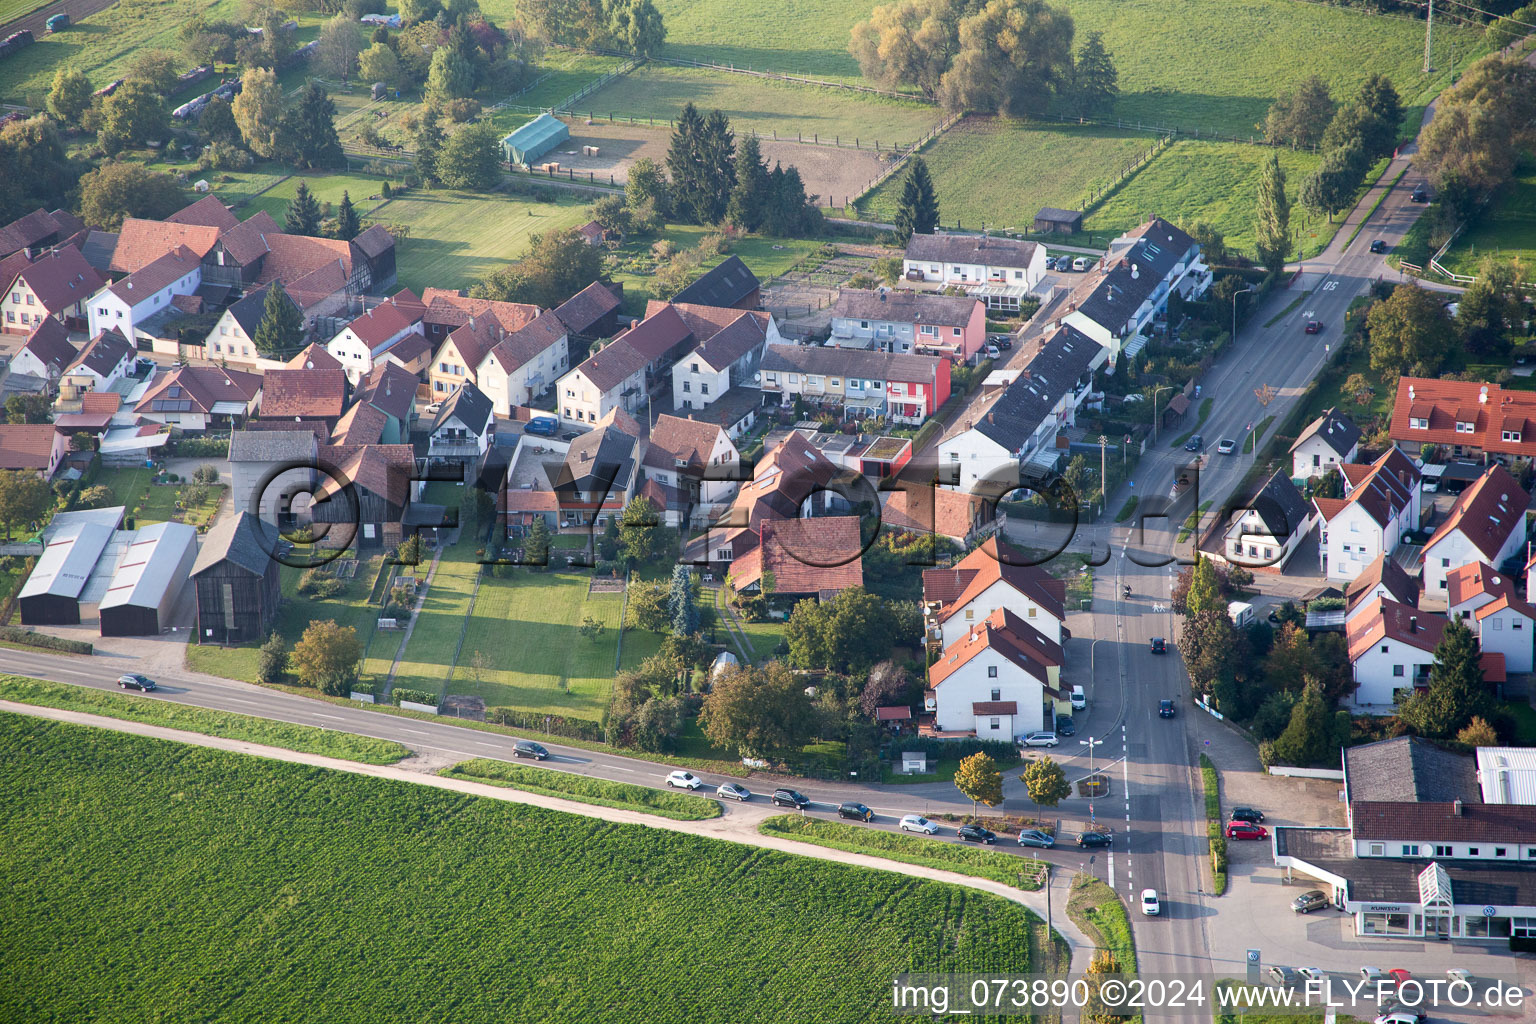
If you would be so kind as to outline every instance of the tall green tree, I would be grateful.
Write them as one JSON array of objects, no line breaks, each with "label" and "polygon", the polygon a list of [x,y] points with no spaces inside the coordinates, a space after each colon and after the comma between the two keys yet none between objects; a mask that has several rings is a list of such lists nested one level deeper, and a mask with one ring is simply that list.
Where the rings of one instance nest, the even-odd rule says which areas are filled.
[{"label": "tall green tree", "polygon": [[278,136],[284,113],[284,97],[273,70],[260,68],[248,68],[241,77],[242,88],[233,100],[232,111],[246,145],[259,157],[274,157],[277,152]]},{"label": "tall green tree", "polygon": [[84,73],[76,67],[61,67],[56,71],[47,100],[48,111],[62,122],[72,126],[78,125],[82,116],[90,107],[93,99],[91,86]]},{"label": "tall green tree", "polygon": [[475,79],[473,64],[447,46],[439,48],[433,55],[427,81],[427,96],[433,102],[446,103],[453,99],[469,96],[473,92]]},{"label": "tall green tree", "polygon": [[529,529],[524,546],[523,564],[542,567],[548,565],[551,542],[551,535],[543,515],[535,517]]},{"label": "tall green tree", "polygon": [[169,127],[169,119],[162,97],[146,83],[126,80],[117,90],[102,102],[98,143],[107,153],[114,154],[125,148],[165,138]]},{"label": "tall green tree", "polygon": [[670,589],[659,581],[634,580],[628,585],[626,599],[626,611],[627,625],[632,628],[638,628],[657,633],[664,633],[671,627],[670,600]]},{"label": "tall green tree", "polygon": [[1318,76],[1312,75],[1305,79],[1292,90],[1277,97],[1269,111],[1263,127],[1266,138],[1273,143],[1309,149],[1318,145],[1334,115],[1336,106],[1326,83]]},{"label": "tall green tree", "polygon": [[664,170],[656,161],[649,157],[642,157],[631,166],[628,173],[625,191],[626,205],[633,211],[638,211],[650,204],[663,219],[671,212],[669,187]]},{"label": "tall green tree", "polygon": [[349,191],[344,190],[341,202],[337,209],[335,228],[335,237],[339,239],[349,241],[358,235],[361,229],[357,212],[350,199]]},{"label": "tall green tree", "polygon": [[627,503],[621,514],[619,527],[621,550],[632,565],[643,564],[653,555],[659,519],[655,507],[644,496],[636,496]]},{"label": "tall green tree", "polygon": [[552,308],[599,278],[603,269],[603,256],[601,250],[588,244],[572,228],[561,231],[552,231],[530,236],[528,247],[517,262],[499,270],[470,289],[472,297],[534,304]]},{"label": "tall green tree", "polygon": [[1490,255],[1484,258],[1478,268],[1476,279],[1461,296],[1454,325],[1467,351],[1485,360],[1507,359],[1511,346],[1511,332],[1524,318],[1522,302],[1520,298],[1522,282],[1515,266]]},{"label": "tall green tree", "polygon": [[695,223],[703,223],[702,212],[708,209],[709,201],[704,193],[713,186],[703,176],[704,159],[703,144],[704,118],[690,100],[683,108],[678,117],[670,143],[666,162],[671,184],[672,206],[677,215]]},{"label": "tall green tree", "polygon": [[0,470],[0,524],[4,525],[7,543],[11,538],[13,529],[25,526],[41,519],[53,502],[53,494],[47,483],[35,473],[27,470]]},{"label": "tall green tree", "polygon": [[1186,617],[1191,618],[1205,611],[1218,610],[1225,612],[1226,606],[1219,580],[1212,562],[1198,553],[1191,571],[1191,580],[1188,592],[1185,598]]},{"label": "tall green tree", "polygon": [[358,66],[360,79],[365,82],[382,82],[391,87],[397,87],[401,84],[402,70],[398,55],[394,49],[383,42],[375,42],[358,55]]},{"label": "tall green tree", "polygon": [[932,234],[937,226],[939,217],[939,205],[929,171],[924,160],[919,156],[913,156],[909,162],[908,170],[904,180],[895,221],[897,241],[903,247],[913,234]]},{"label": "tall green tree", "polygon": [[1510,180],[1521,154],[1536,144],[1536,123],[1529,115],[1536,103],[1536,70],[1522,60],[1489,55],[1468,68],[1458,81],[1438,97],[1433,118],[1420,134],[1415,166],[1423,168],[1433,182],[1443,188],[1448,180],[1456,179],[1474,191],[1488,191]]},{"label": "tall green tree", "polygon": [[1102,33],[1096,30],[1087,33],[1078,49],[1071,78],[1070,100],[1081,115],[1105,114],[1112,110],[1119,93],[1118,73],[1111,56],[1103,44]]},{"label": "tall green tree", "polygon": [[302,346],[304,335],[303,317],[296,304],[288,297],[281,281],[275,279],[268,287],[263,306],[263,314],[253,339],[258,351],[264,355],[279,357],[285,357],[293,354]]},{"label": "tall green tree", "polygon": [[1483,679],[1478,645],[1470,629],[1459,620],[1453,619],[1445,628],[1434,652],[1434,663],[1429,674],[1428,687],[1423,693],[1415,693],[1410,687],[1398,691],[1398,717],[1418,735],[1434,738],[1452,737],[1475,717],[1489,718],[1493,710],[1493,700]]},{"label": "tall green tree", "polygon": [[1000,805],[1003,799],[1002,774],[994,760],[984,752],[979,752],[961,760],[954,777],[955,786],[962,794],[973,800],[973,818],[978,815],[978,803],[984,803],[991,807]]},{"label": "tall green tree", "polygon": [[175,54],[165,49],[151,49],[138,51],[129,67],[125,80],[143,83],[153,92],[163,97],[168,95],[177,87],[178,73],[178,60]]},{"label": "tall green tree", "polygon": [[1234,665],[1242,663],[1246,652],[1241,635],[1234,628],[1225,607],[1202,610],[1186,619],[1180,642],[1184,662],[1195,691],[1208,694],[1215,682]]},{"label": "tall green tree", "polygon": [[1071,795],[1071,788],[1062,766],[1054,761],[1048,754],[1026,766],[1022,775],[1031,799],[1037,807],[1055,807],[1064,799]]},{"label": "tall green tree", "polygon": [[483,191],[489,191],[501,181],[499,134],[489,120],[463,126],[449,137],[437,160],[438,179],[447,187]]},{"label": "tall green tree", "polygon": [[1316,680],[1308,680],[1297,703],[1292,707],[1290,720],[1286,728],[1274,742],[1274,755],[1287,764],[1303,767],[1321,763],[1331,764],[1337,762],[1340,738],[1336,733],[1333,713]]},{"label": "tall green tree", "polygon": [[1302,182],[1298,197],[1301,204],[1312,212],[1326,214],[1330,224],[1336,214],[1351,205],[1356,190],[1361,180],[1364,150],[1358,138],[1350,140],[1326,153],[1318,168]]},{"label": "tall green tree", "polygon": [[260,647],[258,657],[258,681],[269,686],[281,682],[286,671],[288,662],[288,652],[287,647],[281,635],[273,630]]},{"label": "tall green tree", "polygon": [[362,41],[358,23],[344,13],[338,13],[323,24],[319,33],[316,59],[322,68],[344,83],[349,81],[357,65],[358,57],[362,47]]},{"label": "tall green tree", "polygon": [[947,111],[994,111],[1010,116],[1028,116],[1044,110],[1054,93],[1070,84],[1073,66],[1072,46],[1075,29],[1073,19],[1065,9],[1051,6],[1041,0],[991,0],[959,21],[957,47],[940,83],[937,99]]},{"label": "tall green tree", "polygon": [[705,697],[698,719],[705,736],[716,746],[738,752],[742,756],[773,756],[797,751],[813,737],[817,717],[802,684],[782,662],[771,661],[761,666],[729,668],[714,681],[710,694]]},{"label": "tall green tree", "polygon": [[660,51],[665,41],[666,31],[662,16],[651,0],[613,0],[610,4],[610,33],[616,47],[642,57],[653,56]]},{"label": "tall green tree", "polygon": [[285,231],[290,234],[313,236],[319,233],[321,214],[318,202],[309,189],[306,181],[300,180],[297,186],[294,197],[287,206],[284,225]]},{"label": "tall green tree", "polygon": [[344,166],[345,159],[335,125],[336,108],[323,87],[311,80],[292,110],[285,114],[280,124],[277,142],[279,153],[294,164],[302,168],[327,168]]},{"label": "tall green tree", "polygon": [[424,107],[413,136],[413,144],[415,148],[415,170],[426,185],[439,183],[439,162],[445,137],[442,125],[442,111],[437,105],[429,101]]},{"label": "tall green tree", "polygon": [[765,213],[762,232],[777,237],[787,237],[813,235],[817,232],[821,215],[814,205],[813,197],[807,195],[798,170],[794,167],[782,168],[776,163],[774,170],[769,174],[769,200]]},{"label": "tall green tree", "polygon": [[333,619],[310,623],[290,653],[290,662],[297,674],[300,685],[319,689],[324,695],[345,696],[357,678],[357,669],[362,653],[362,645],[353,626],[339,626]]},{"label": "tall green tree", "polygon": [[0,127],[0,181],[6,184],[0,188],[0,223],[7,223],[40,207],[52,209],[65,205],[71,191],[80,177],[80,168],[69,159],[56,127],[47,116],[39,115]]},{"label": "tall green tree", "polygon": [[1371,368],[1377,372],[1396,375],[1411,373],[1416,376],[1437,376],[1454,351],[1455,335],[1454,328],[1438,295],[1409,282],[1398,285],[1388,298],[1372,305],[1366,319],[1366,331],[1369,341]]},{"label": "tall green tree", "polygon": [[1276,153],[1270,153],[1262,166],[1259,188],[1256,221],[1256,244],[1258,260],[1270,273],[1280,273],[1293,248],[1289,228],[1290,203],[1285,191],[1286,177]]},{"label": "tall green tree", "polygon": [[687,636],[695,632],[699,624],[699,613],[695,598],[695,588],[691,569],[687,565],[679,564],[674,566],[668,597],[668,606],[674,635]]},{"label": "tall green tree", "polygon": [[198,119],[198,128],[209,142],[221,142],[237,146],[243,144],[239,127],[234,117],[231,103],[222,97],[216,96],[211,98]]},{"label": "tall green tree", "polygon": [[104,164],[80,178],[80,213],[84,221],[108,231],[116,231],[126,218],[164,219],[186,205],[185,193],[179,183],[169,174],[152,170],[137,162],[115,161]]}]

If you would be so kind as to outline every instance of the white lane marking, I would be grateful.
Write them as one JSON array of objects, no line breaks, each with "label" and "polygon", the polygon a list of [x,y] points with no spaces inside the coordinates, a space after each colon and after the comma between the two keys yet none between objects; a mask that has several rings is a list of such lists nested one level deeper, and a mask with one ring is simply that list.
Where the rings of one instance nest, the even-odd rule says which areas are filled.
[{"label": "white lane marking", "polygon": [[1115,884],[1114,855],[1112,851],[1107,854],[1107,866],[1108,884],[1112,889]]},{"label": "white lane marking", "polygon": [[609,767],[611,767],[617,770],[634,773],[638,770],[616,765],[614,765]]},{"label": "white lane marking", "polygon": [[336,721],[348,722],[350,720],[341,716],[318,714],[315,717]]}]

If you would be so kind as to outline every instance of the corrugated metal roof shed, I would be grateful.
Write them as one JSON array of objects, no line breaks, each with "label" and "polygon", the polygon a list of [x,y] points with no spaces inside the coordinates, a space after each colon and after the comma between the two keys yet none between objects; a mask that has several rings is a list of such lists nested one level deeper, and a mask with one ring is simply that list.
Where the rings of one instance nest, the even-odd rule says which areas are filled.
[{"label": "corrugated metal roof shed", "polygon": [[100,604],[102,610],[125,605],[153,608],[160,607],[167,593],[180,588],[187,578],[183,563],[196,546],[196,530],[187,524],[171,522],[148,525],[136,531],[112,575],[108,589]]},{"label": "corrugated metal roof shed", "polygon": [[569,138],[569,129],[564,123],[548,113],[544,113],[506,136],[502,141],[504,157],[510,162],[527,164],[541,157]]},{"label": "corrugated metal roof shed", "polygon": [[96,522],[84,521],[71,524],[48,541],[43,554],[19,594],[19,601],[46,594],[61,597],[78,599],[84,590],[87,582],[114,534],[113,527]]},{"label": "corrugated metal roof shed", "polygon": [[1479,747],[1476,751],[1479,786],[1484,803],[1528,805],[1536,804],[1536,747]]}]

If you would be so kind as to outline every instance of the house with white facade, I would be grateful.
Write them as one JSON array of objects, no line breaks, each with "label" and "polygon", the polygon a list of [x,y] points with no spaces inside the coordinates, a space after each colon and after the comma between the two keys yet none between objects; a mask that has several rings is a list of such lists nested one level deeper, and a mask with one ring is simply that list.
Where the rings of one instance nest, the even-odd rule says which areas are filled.
[{"label": "house with white facade", "polygon": [[387,355],[390,349],[409,336],[423,336],[422,318],[425,308],[411,293],[405,292],[382,303],[347,325],[326,344],[326,349],[339,360],[349,379],[354,385]]},{"label": "house with white facade", "polygon": [[230,429],[243,423],[254,414],[260,402],[263,375],[215,366],[182,366],[174,369],[159,371],[135,403],[134,411],[142,420],[174,426],[188,432],[199,432],[214,428]]},{"label": "house with white facade", "polygon": [[174,250],[159,257],[127,277],[101,290],[89,301],[89,330],[94,335],[110,328],[119,330],[132,342],[137,324],[165,311],[175,296],[193,295],[202,284],[202,264],[197,254],[183,246],[177,246]]},{"label": "house with white facade", "polygon": [[642,467],[647,481],[655,481],[663,490],[664,508],[670,526],[680,526],[689,508],[698,509],[698,516],[708,522],[732,499],[739,487],[740,454],[725,429],[718,424],[663,414],[652,427],[642,460]]},{"label": "house with white facade", "polygon": [[970,296],[953,296],[924,292],[891,291],[882,287],[876,290],[842,288],[832,309],[829,346],[906,354],[940,355],[958,362],[968,362],[979,355],[986,341],[985,309],[980,301]]},{"label": "house with white facade", "polygon": [[921,424],[935,413],[950,397],[951,363],[942,357],[830,348],[807,345],[779,344],[767,348],[762,360],[761,387],[765,402],[775,396],[783,407],[793,406],[797,402],[851,419],[882,416],[901,423]]},{"label": "house with white facade", "polygon": [[474,384],[465,384],[443,401],[430,427],[428,457],[431,462],[473,465],[486,451],[492,442],[495,429],[495,414],[490,400]]},{"label": "house with white facade", "polygon": [[68,338],[68,329],[59,321],[48,316],[28,334],[22,347],[11,360],[8,372],[33,376],[48,380],[57,379],[77,358],[78,352]]},{"label": "house with white facade", "polygon": [[510,418],[514,407],[530,405],[535,398],[547,392],[569,368],[569,329],[553,312],[546,310],[522,327],[509,333],[490,349],[476,369],[476,380],[480,390],[491,402],[496,415]]},{"label": "house with white facade", "polygon": [[616,339],[560,378],[557,383],[557,408],[562,424],[590,429],[615,409],[631,412],[644,402],[647,356],[620,339]]},{"label": "house with white facade", "polygon": [[1062,643],[1064,616],[1064,584],[1036,565],[1029,565],[1021,552],[991,537],[952,567],[928,569],[923,572],[923,606],[928,642],[947,650],[973,627],[1003,607],[1055,643]]},{"label": "house with white facade", "polygon": [[0,295],[0,327],[7,333],[27,333],[51,318],[63,322],[65,318],[83,319],[88,301],[107,283],[100,273],[89,264],[76,246],[68,245],[45,253],[23,266]]},{"label": "house with white facade", "polygon": [[104,391],[114,382],[127,376],[134,366],[135,352],[129,341],[115,328],[110,328],[93,337],[78,353],[74,361],[65,368],[60,378],[61,385],[88,391]]},{"label": "house with white facade", "polygon": [[932,730],[939,735],[968,735],[1007,742],[1054,726],[1054,702],[1062,697],[1059,682],[1062,649],[1017,615],[1001,607],[973,624],[952,644],[946,647],[929,670],[928,686],[933,717]]},{"label": "house with white facade", "polygon": [[1498,568],[1511,558],[1524,555],[1526,536],[1526,512],[1530,498],[1510,473],[1500,465],[1494,464],[1458,497],[1448,517],[1435,531],[1425,546],[1422,557],[1424,592],[1438,596],[1446,594],[1448,575],[1454,569],[1480,560]]},{"label": "house with white facade", "polygon": [[744,311],[731,308],[679,306],[678,311],[692,330],[698,345],[672,365],[671,372],[674,409],[681,411],[707,408],[736,386],[753,385],[767,346],[784,343],[771,314],[761,311]]},{"label": "house with white facade", "polygon": [[1378,596],[1366,604],[1362,611],[1347,623],[1346,636],[1355,687],[1351,700],[1357,709],[1369,707],[1382,713],[1390,713],[1398,691],[1428,685],[1429,672],[1434,663],[1434,651],[1449,620],[1441,615],[1424,612],[1386,597]]},{"label": "house with white facade", "polygon": [[1334,408],[1330,408],[1305,427],[1291,447],[1292,465],[1292,477],[1304,479],[1323,476],[1332,468],[1341,464],[1353,462],[1358,454],[1361,430],[1351,419]]},{"label": "house with white facade", "polygon": [[903,263],[903,277],[908,280],[962,287],[971,295],[984,301],[989,309],[1016,313],[1022,299],[1035,289],[1046,273],[1046,247],[1033,242],[982,235],[936,234],[914,233],[909,240]]},{"label": "house with white facade", "polygon": [[1447,613],[1452,620],[1460,621],[1477,634],[1482,652],[1502,654],[1506,671],[1530,672],[1533,664],[1533,640],[1536,636],[1536,610],[1518,595],[1515,577],[1500,573],[1487,563],[1477,562],[1452,570],[1447,577]]},{"label": "house with white facade", "polygon": [[1106,349],[1113,365],[1122,353],[1129,356],[1138,353],[1165,317],[1169,296],[1176,291],[1185,299],[1197,299],[1209,288],[1213,275],[1202,259],[1199,245],[1189,235],[1161,218],[1154,218],[1112,241],[1105,257],[1071,293],[1062,321],[1089,336]]},{"label": "house with white facade", "polygon": [[1312,528],[1315,512],[1282,469],[1272,475],[1254,498],[1236,511],[1225,535],[1223,553],[1228,562],[1248,568],[1280,571]]},{"label": "house with white facade", "polygon": [[1394,447],[1368,466],[1351,463],[1338,464],[1347,495],[1341,499],[1316,497],[1313,501],[1320,525],[1320,555],[1326,577],[1337,580],[1351,580],[1381,554],[1392,556],[1403,536],[1418,528],[1421,514],[1421,472],[1402,452]]}]

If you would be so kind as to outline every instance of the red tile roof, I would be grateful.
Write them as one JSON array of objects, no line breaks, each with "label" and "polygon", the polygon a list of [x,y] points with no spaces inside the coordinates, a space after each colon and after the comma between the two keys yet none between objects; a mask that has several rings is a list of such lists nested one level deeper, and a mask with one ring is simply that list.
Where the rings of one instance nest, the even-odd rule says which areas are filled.
[{"label": "red tile roof", "polygon": [[342,369],[342,363],[324,347],[318,343],[310,343],[285,364],[289,369],[304,369],[308,368],[327,369]]},{"label": "red tile roof", "polygon": [[882,524],[896,529],[923,534],[933,534],[954,539],[963,539],[970,531],[974,517],[981,504],[980,500],[968,494],[924,483],[907,484],[880,493]]},{"label": "red tile roof", "polygon": [[1500,465],[1494,465],[1460,495],[1447,518],[1435,532],[1425,546],[1425,556],[1441,540],[1458,530],[1488,559],[1495,558],[1504,544],[1516,529],[1523,529],[1525,512],[1530,502],[1529,496],[1509,472]]},{"label": "red tile roof", "polygon": [[420,321],[423,310],[417,303],[409,302],[400,305],[393,299],[381,304],[350,323],[348,327],[358,338],[372,350],[384,345],[391,338],[407,330],[414,324]]},{"label": "red tile roof", "polygon": [[106,413],[115,414],[122,405],[122,395],[116,392],[110,391],[97,392],[91,391],[82,393],[80,397],[83,413]]},{"label": "red tile roof", "polygon": [[595,353],[576,368],[600,391],[607,392],[617,387],[627,379],[643,370],[648,361],[647,357],[619,337]]},{"label": "red tile roof", "polygon": [[[1426,443],[1477,447],[1490,453],[1528,457],[1536,455],[1536,393],[1505,389],[1496,384],[1410,377],[1399,378],[1390,428],[1390,437],[1400,444],[1417,446]],[[1471,432],[1457,431],[1457,422],[1471,423]],[[1416,419],[1427,421],[1427,428],[1414,428],[1411,422]],[[1504,440],[1505,431],[1512,431],[1520,440]]]},{"label": "red tile roof", "polygon": [[259,413],[262,418],[323,418],[340,417],[345,408],[347,385],[346,374],[341,368],[275,369],[266,371],[262,378],[262,402]]},{"label": "red tile roof", "polygon": [[426,288],[421,296],[426,309],[424,320],[435,325],[454,327],[464,324],[472,317],[478,318],[490,314],[508,332],[519,330],[537,316],[541,309],[536,305],[470,298],[450,289]]},{"label": "red tile roof", "polygon": [[1382,841],[1410,838],[1422,842],[1492,842],[1507,841],[1512,845],[1519,842],[1536,842],[1536,806],[1516,804],[1492,804],[1461,802],[1459,812],[1454,802],[1397,802],[1353,801],[1350,807],[1353,836],[1356,840]]},{"label": "red tile roof", "polygon": [[671,305],[694,335],[697,342],[702,346],[715,335],[742,317],[747,316],[760,326],[764,334],[772,315],[763,311],[746,311],[733,307],[720,307],[689,303],[670,303],[653,299],[648,301],[646,312],[647,319]]},{"label": "red tile roof", "polygon": [[297,235],[279,234],[264,237],[269,250],[262,261],[256,284],[265,284],[280,278],[287,287],[314,272],[339,261],[346,277],[353,272],[353,252],[349,243],[341,240]]},{"label": "red tile roof", "polygon": [[376,444],[381,442],[384,429],[387,424],[387,414],[365,401],[357,401],[339,419],[329,438],[333,444],[344,445]]},{"label": "red tile roof", "polygon": [[53,424],[0,424],[0,469],[13,470],[36,470],[47,472],[57,434]]},{"label": "red tile roof", "polygon": [[1512,578],[1500,575],[1493,567],[1480,561],[1452,569],[1447,575],[1446,585],[1448,606],[1453,608],[1476,597],[1484,595],[1496,597],[1514,593],[1514,582]]},{"label": "red tile roof", "polygon": [[1356,504],[1380,526],[1384,527],[1409,507],[1421,484],[1422,473],[1397,447],[1392,447],[1372,463],[1359,477],[1346,473],[1350,483],[1345,505]]},{"label": "red tile roof", "polygon": [[167,222],[129,218],[124,223],[118,234],[118,241],[113,253],[110,269],[115,272],[134,273],[184,245],[200,261],[214,246],[220,238],[220,229],[212,226],[177,224]]},{"label": "red tile roof", "polygon": [[125,278],[111,285],[109,289],[112,294],[131,306],[146,299],[191,272],[200,268],[200,256],[184,246],[177,247],[142,266]]},{"label": "red tile roof", "polygon": [[775,594],[804,594],[834,592],[863,584],[862,553],[859,518],[851,516],[766,521],[762,524],[760,545],[733,562],[731,570],[735,588],[739,590],[761,580],[764,570],[773,572]]},{"label": "red tile roof", "polygon": [[1506,660],[1504,654],[1497,652],[1482,652],[1479,658],[1484,684],[1501,684],[1507,682]]},{"label": "red tile roof", "polygon": [[664,414],[659,417],[652,428],[649,441],[651,450],[660,453],[665,461],[659,468],[675,469],[678,460],[684,462],[689,470],[700,473],[707,465],[723,432],[720,425]]},{"label": "red tile roof", "polygon": [[1383,586],[1395,601],[1407,605],[1416,605],[1418,596],[1418,583],[1389,555],[1379,555],[1353,580],[1345,585],[1347,612],[1351,615],[1369,592],[1379,585]]},{"label": "red tile roof", "polygon": [[669,304],[666,304],[655,313],[648,316],[630,329],[617,335],[615,341],[625,341],[649,361],[661,359],[688,343],[692,332],[676,309]]},{"label": "red tile roof", "polygon": [[1474,612],[1474,618],[1480,622],[1484,619],[1496,613],[1507,609],[1512,610],[1526,619],[1536,621],[1536,609],[1516,595],[1511,587],[1509,592],[1503,594]]},{"label": "red tile roof", "polygon": [[1019,628],[1028,625],[1011,613],[995,615],[972,626],[965,635],[947,648],[929,670],[929,687],[936,688],[985,650],[994,650],[1011,664],[1017,665],[1041,683],[1049,695],[1059,698],[1060,694],[1050,683],[1048,664],[1039,657],[1037,645],[1026,639]]},{"label": "red tile roof", "polygon": [[384,498],[392,505],[402,507],[408,503],[411,478],[415,471],[414,448],[408,444],[370,444],[357,447],[338,445],[322,446],[318,457],[321,464],[333,468],[336,474],[323,484],[316,499],[340,493],[344,482],[349,482],[357,487]]},{"label": "red tile roof", "polygon": [[285,290],[301,310],[308,310],[346,289],[350,279],[350,271],[347,264],[339,259],[324,264],[312,271],[290,282],[285,282]]},{"label": "red tile roof", "polygon": [[21,270],[28,266],[31,262],[30,256],[24,251],[19,251],[0,259],[0,292],[8,291],[9,287]]},{"label": "red tile roof", "polygon": [[1376,597],[1362,612],[1349,622],[1346,628],[1349,656],[1352,663],[1384,639],[1397,640],[1426,652],[1433,651],[1449,621],[1444,615],[1427,613],[1385,597]]},{"label": "red tile roof", "polygon": [[1322,497],[1313,497],[1313,504],[1325,522],[1330,521],[1349,504],[1345,499]]},{"label": "red tile roof", "polygon": [[1006,544],[1001,544],[1001,558],[997,538],[990,537],[953,567],[945,569],[931,569],[923,571],[924,603],[940,603],[939,620],[945,621],[998,580],[1004,581],[1057,619],[1064,621],[1065,585],[1038,566],[1028,565],[1024,555]]},{"label": "red tile roof", "polygon": [[61,232],[61,226],[55,218],[44,209],[39,208],[7,224],[0,228],[0,252],[9,253],[39,244]]},{"label": "red tile roof", "polygon": [[187,225],[201,225],[215,227],[222,231],[233,228],[239,224],[238,218],[214,195],[210,194],[194,202],[166,218],[166,222]]},{"label": "red tile roof", "polygon": [[217,402],[234,402],[249,403],[262,388],[262,375],[214,366],[185,366],[170,371],[160,370],[135,407],[135,412],[155,412],[155,402],[189,402],[191,407],[185,411],[209,413]]},{"label": "red tile roof", "polygon": [[18,272],[16,280],[24,282],[37,297],[38,301],[50,314],[55,315],[95,294],[106,284],[105,280],[85,259],[77,247],[67,246],[44,254]]}]

